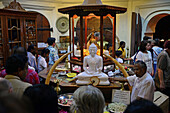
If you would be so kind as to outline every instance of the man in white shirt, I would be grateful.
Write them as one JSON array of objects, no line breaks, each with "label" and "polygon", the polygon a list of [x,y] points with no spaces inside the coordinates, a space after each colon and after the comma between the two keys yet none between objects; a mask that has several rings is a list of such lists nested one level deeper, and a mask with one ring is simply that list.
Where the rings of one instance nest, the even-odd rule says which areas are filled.
[{"label": "man in white shirt", "polygon": [[135,61],[134,70],[134,71],[136,75],[127,77],[127,79],[130,85],[133,86],[132,92],[131,95],[131,102],[137,99],[142,99],[140,98],[146,99],[152,101],[153,101],[155,87],[153,79],[149,73],[145,71],[147,70],[147,68],[145,63],[142,61],[137,61],[136,63]]},{"label": "man in white shirt", "polygon": [[[146,64],[142,61],[139,60],[135,62],[134,69],[135,75],[127,77],[128,78],[123,79],[124,82],[125,81],[127,80],[130,85],[130,86],[134,87],[132,88],[131,97],[131,102],[137,99],[144,99],[148,100],[153,101],[154,95],[155,86],[154,83],[153,79],[149,73],[147,72],[147,68]],[[122,79],[123,78],[114,78],[114,80],[118,80],[121,81]]]},{"label": "man in white shirt", "polygon": [[37,66],[35,54],[35,46],[34,45],[30,45],[27,50],[28,52],[27,53],[28,61],[28,65],[29,65],[35,69],[37,72]]}]

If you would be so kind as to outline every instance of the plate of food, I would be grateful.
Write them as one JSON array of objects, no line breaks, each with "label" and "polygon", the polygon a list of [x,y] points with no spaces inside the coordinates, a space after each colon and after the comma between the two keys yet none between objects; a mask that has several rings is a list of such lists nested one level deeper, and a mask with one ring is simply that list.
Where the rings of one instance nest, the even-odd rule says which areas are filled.
[{"label": "plate of food", "polygon": [[78,74],[74,73],[67,73],[67,75],[66,73],[67,77],[74,77]]},{"label": "plate of food", "polygon": [[116,102],[108,104],[107,109],[106,107],[107,111],[109,111],[111,113],[123,113],[125,110],[127,106],[126,104],[118,102]]},{"label": "plate of food", "polygon": [[66,94],[61,94],[58,99],[58,104],[62,106],[68,106],[68,107],[72,104],[73,100],[73,94],[72,93],[68,93]]}]

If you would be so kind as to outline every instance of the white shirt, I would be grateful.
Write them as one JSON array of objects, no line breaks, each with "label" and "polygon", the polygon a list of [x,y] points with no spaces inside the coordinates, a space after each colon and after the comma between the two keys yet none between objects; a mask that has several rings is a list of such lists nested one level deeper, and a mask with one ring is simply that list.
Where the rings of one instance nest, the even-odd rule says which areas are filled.
[{"label": "white shirt", "polygon": [[38,61],[38,72],[42,71],[43,69],[47,68],[47,63],[45,59],[45,58],[40,55],[39,54]]},{"label": "white shirt", "polygon": [[27,52],[28,60],[28,65],[31,65],[29,66],[34,67],[35,71],[37,68],[36,59],[34,55],[30,52]]},{"label": "white shirt", "polygon": [[130,85],[133,86],[132,92],[131,95],[131,102],[137,99],[137,97],[143,98],[148,100],[153,101],[154,95],[155,86],[154,83],[153,79],[150,74],[146,72],[143,76],[139,78],[140,77],[135,76],[137,75],[127,77],[127,79]]},{"label": "white shirt", "polygon": [[150,51],[147,51],[147,53],[142,53],[144,52],[139,51],[136,57],[137,60],[141,60],[146,63],[147,69],[147,71],[150,75],[152,72],[152,56]]}]

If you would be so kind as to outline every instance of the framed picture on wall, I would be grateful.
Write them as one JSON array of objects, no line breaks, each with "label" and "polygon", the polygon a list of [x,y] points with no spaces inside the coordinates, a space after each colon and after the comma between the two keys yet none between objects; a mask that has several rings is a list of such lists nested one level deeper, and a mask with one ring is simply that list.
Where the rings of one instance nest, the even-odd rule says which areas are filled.
[{"label": "framed picture on wall", "polygon": [[69,43],[70,39],[69,36],[60,36],[60,43]]}]

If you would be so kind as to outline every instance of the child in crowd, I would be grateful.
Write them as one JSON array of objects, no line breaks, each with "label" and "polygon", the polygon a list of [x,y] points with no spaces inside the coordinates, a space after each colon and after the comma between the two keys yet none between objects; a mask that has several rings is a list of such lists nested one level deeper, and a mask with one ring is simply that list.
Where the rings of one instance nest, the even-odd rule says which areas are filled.
[{"label": "child in crowd", "polygon": [[47,47],[50,51],[49,56],[49,60],[48,64],[51,65],[52,65],[56,62],[55,61],[59,59],[58,53],[56,49],[54,47],[56,46],[55,41],[56,39],[52,37],[49,37],[47,40],[47,42],[49,46]]},{"label": "child in crowd", "polygon": [[122,51],[117,51],[115,52],[116,56],[116,60],[120,63],[123,63],[122,55]]},{"label": "child in crowd", "polygon": [[38,56],[37,66],[38,68],[38,72],[42,71],[43,69],[47,68],[47,63],[46,59],[50,58],[49,57],[50,50],[46,48],[45,47],[42,51],[41,55]]}]

